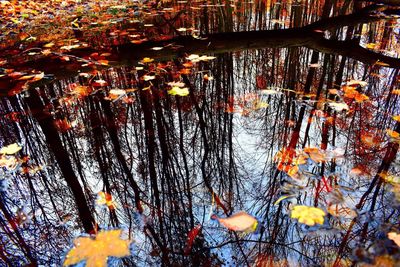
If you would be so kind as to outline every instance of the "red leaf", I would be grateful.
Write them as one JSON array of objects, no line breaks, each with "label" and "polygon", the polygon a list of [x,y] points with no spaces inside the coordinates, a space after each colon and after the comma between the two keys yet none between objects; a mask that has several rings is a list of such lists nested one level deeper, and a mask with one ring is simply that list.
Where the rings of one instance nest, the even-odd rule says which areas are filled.
[{"label": "red leaf", "polygon": [[186,246],[184,250],[184,254],[187,255],[189,255],[192,249],[193,244],[195,239],[198,235],[200,232],[201,228],[201,224],[197,224],[193,229],[189,231],[187,241]]},{"label": "red leaf", "polygon": [[222,208],[225,214],[228,214],[229,212],[228,210],[221,201],[219,197],[214,192],[214,197],[217,205]]},{"label": "red leaf", "polygon": [[265,85],[267,84],[266,80],[264,76],[258,75],[256,78],[256,84],[259,89],[264,89],[268,86]]}]

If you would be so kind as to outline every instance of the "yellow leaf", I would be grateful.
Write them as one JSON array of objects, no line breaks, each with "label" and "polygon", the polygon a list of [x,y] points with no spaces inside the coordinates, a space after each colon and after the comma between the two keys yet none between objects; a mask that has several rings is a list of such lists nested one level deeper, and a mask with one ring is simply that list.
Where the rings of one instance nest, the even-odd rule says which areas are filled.
[{"label": "yellow leaf", "polygon": [[144,75],[143,77],[144,81],[148,81],[156,79],[155,78],[155,76],[149,75]]},{"label": "yellow leaf", "polygon": [[290,194],[292,195],[284,195],[279,198],[277,198],[279,199],[275,201],[274,205],[278,205],[279,203],[285,199],[294,197],[297,195],[293,194]]},{"label": "yellow leaf", "polygon": [[390,66],[388,65],[390,64],[386,63],[380,61],[378,61],[374,64],[377,65],[382,66],[386,67],[384,66]]},{"label": "yellow leaf", "polygon": [[31,81],[33,82],[38,81],[44,78],[44,72],[41,72],[41,73],[34,75],[32,80]]},{"label": "yellow leaf", "polygon": [[74,247],[69,251],[63,264],[63,266],[69,266],[80,262],[85,260],[88,267],[107,267],[107,258],[111,256],[114,257],[124,257],[130,255],[129,246],[131,242],[130,240],[124,240],[120,239],[120,237],[122,230],[111,230],[109,231],[103,231],[99,232],[95,238],[87,237],[79,237],[74,240]]},{"label": "yellow leaf", "polygon": [[45,48],[50,48],[54,46],[55,44],[56,43],[51,42],[49,43],[48,43],[42,46]]},{"label": "yellow leaf", "polygon": [[237,231],[255,231],[257,227],[258,223],[257,219],[250,215],[244,211],[240,211],[227,218],[217,218],[217,219],[220,223],[221,224],[230,230]]},{"label": "yellow leaf", "polygon": [[359,103],[369,100],[369,97],[366,95],[361,93],[357,93],[359,94],[356,94],[354,98],[356,101],[357,102]]},{"label": "yellow leaf", "polygon": [[396,116],[392,116],[393,120],[398,121],[400,122],[400,115],[394,115]]},{"label": "yellow leaf", "polygon": [[4,154],[11,155],[16,153],[22,149],[22,147],[21,147],[16,143],[14,143],[0,149],[0,154]]},{"label": "yellow leaf", "polygon": [[112,195],[106,192],[99,192],[98,195],[98,197],[96,201],[96,204],[100,206],[105,205],[109,208],[111,209],[115,209],[116,208],[116,204],[114,200],[113,199]]},{"label": "yellow leaf", "polygon": [[299,167],[296,165],[292,166],[291,165],[287,171],[287,174],[292,178],[296,178],[298,177],[297,173],[298,175]]},{"label": "yellow leaf", "polygon": [[400,137],[400,133],[397,132],[393,130],[387,129],[386,131],[388,135],[392,138],[397,139]]},{"label": "yellow leaf", "polygon": [[317,163],[324,162],[326,160],[326,156],[324,152],[317,148],[309,147],[308,147],[304,149],[304,152],[308,153],[310,157],[313,161]]},{"label": "yellow leaf", "polygon": [[189,91],[188,88],[180,88],[176,86],[172,87],[172,89],[168,90],[168,94],[175,96],[176,95],[182,96],[186,96],[189,95]]},{"label": "yellow leaf", "polygon": [[269,104],[263,101],[257,100],[255,100],[253,104],[254,105],[253,109],[254,107],[254,110],[263,109],[261,108],[266,108],[270,105]]},{"label": "yellow leaf", "polygon": [[0,155],[0,167],[4,167],[9,170],[14,170],[17,166],[18,162],[17,159],[13,156],[6,156]]},{"label": "yellow leaf", "polygon": [[392,92],[392,94],[400,95],[400,89],[394,89]]},{"label": "yellow leaf", "polygon": [[148,57],[144,57],[146,58],[143,58],[141,62],[145,64],[148,63],[150,63],[154,61],[154,59]]},{"label": "yellow leaf", "polygon": [[389,183],[393,185],[397,185],[400,184],[400,177],[388,174],[387,172],[380,172],[382,173],[378,173],[378,176],[382,178],[386,183]]},{"label": "yellow leaf", "polygon": [[291,213],[291,218],[296,219],[301,223],[303,223],[307,225],[312,226],[316,224],[322,224],[324,223],[324,219],[325,213],[324,211],[318,208],[300,205],[294,207]]}]

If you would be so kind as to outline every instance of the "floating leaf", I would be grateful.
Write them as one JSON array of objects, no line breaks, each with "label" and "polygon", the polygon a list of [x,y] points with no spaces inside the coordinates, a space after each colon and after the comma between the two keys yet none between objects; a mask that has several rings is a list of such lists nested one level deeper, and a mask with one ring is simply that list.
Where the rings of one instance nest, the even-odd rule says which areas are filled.
[{"label": "floating leaf", "polygon": [[258,220],[244,211],[240,211],[227,218],[217,218],[220,224],[221,224],[230,230],[236,231],[240,231],[253,232],[255,231],[258,225]]},{"label": "floating leaf", "polygon": [[101,80],[95,80],[92,84],[92,86],[97,87],[103,87],[108,85],[108,84],[105,80],[99,79]]},{"label": "floating leaf", "polygon": [[71,129],[72,129],[72,126],[70,122],[67,118],[62,118],[64,119],[58,119],[54,121],[55,127],[56,127],[58,131],[62,132],[66,132]]},{"label": "floating leaf", "polygon": [[172,87],[172,89],[168,90],[168,94],[175,96],[176,95],[181,96],[185,96],[189,95],[189,91],[188,88],[180,88],[176,86]]},{"label": "floating leaf", "polygon": [[364,81],[358,80],[351,80],[345,85],[350,86],[356,86],[358,85],[362,87],[365,87],[368,83]]},{"label": "floating leaf", "polygon": [[143,77],[144,81],[148,81],[156,79],[155,78],[155,76],[149,75],[144,75]]},{"label": "floating leaf", "polygon": [[168,85],[172,87],[184,87],[185,85],[185,83],[181,82],[177,81],[179,82],[169,82]]},{"label": "floating leaf", "polygon": [[384,181],[393,185],[399,185],[400,183],[400,177],[393,175],[391,175],[386,172],[381,172],[383,173],[379,173],[378,176],[382,178]]},{"label": "floating leaf", "polygon": [[87,237],[78,237],[74,242],[74,247],[69,251],[63,264],[63,266],[69,266],[80,262],[86,260],[86,266],[107,267],[107,258],[111,256],[114,257],[124,257],[130,255],[129,246],[131,242],[130,240],[124,240],[120,239],[120,237],[122,230],[111,230],[109,231],[103,231],[99,232],[95,238]]},{"label": "floating leaf", "polygon": [[396,116],[392,116],[392,119],[396,121],[400,122],[400,115],[394,115]]},{"label": "floating leaf", "polygon": [[356,217],[357,215],[357,213],[352,209],[348,207],[347,207],[341,203],[339,204],[330,205],[327,210],[329,214],[330,214],[336,217],[341,217],[349,219],[352,219]]},{"label": "floating leaf", "polygon": [[328,103],[329,107],[337,111],[349,110],[348,104],[344,103],[330,102],[332,103]]},{"label": "floating leaf", "polygon": [[113,199],[112,195],[106,192],[99,192],[98,195],[96,202],[96,204],[100,206],[105,205],[109,208],[111,209],[115,209],[116,208],[116,204]]},{"label": "floating leaf", "polygon": [[107,60],[101,59],[96,61],[98,62],[96,63],[107,66],[109,65],[109,61]]},{"label": "floating leaf", "polygon": [[197,224],[188,234],[188,236],[185,249],[184,248],[184,253],[185,255],[189,255],[192,249],[195,238],[197,237],[200,232],[202,226],[200,225],[202,224]]},{"label": "floating leaf", "polygon": [[367,45],[366,43],[366,48],[370,49],[374,49],[377,45],[376,43],[368,43]]},{"label": "floating leaf", "polygon": [[22,149],[22,147],[21,147],[16,143],[12,143],[14,144],[11,144],[0,149],[0,154],[4,154],[11,155],[16,153]]},{"label": "floating leaf", "polygon": [[0,155],[0,167],[4,167],[9,170],[13,170],[17,167],[18,163],[18,161],[14,156],[10,156]]},{"label": "floating leaf", "polygon": [[111,89],[109,92],[110,95],[114,95],[118,96],[125,95],[126,93],[126,91],[122,89]]},{"label": "floating leaf", "polygon": [[400,135],[400,133],[397,133],[399,132],[393,130],[387,129],[386,131],[389,136],[394,139],[399,139]]},{"label": "floating leaf", "polygon": [[296,205],[291,212],[291,218],[296,219],[301,223],[305,224],[309,226],[312,226],[316,224],[322,224],[324,223],[324,219],[325,213],[324,211],[318,208],[301,205]]},{"label": "floating leaf", "polygon": [[322,66],[318,63],[313,63],[308,66],[311,68],[318,68]]},{"label": "floating leaf", "polygon": [[154,59],[147,57],[146,57],[142,59],[141,62],[142,63],[144,64],[153,62],[154,60]]},{"label": "floating leaf", "polygon": [[388,234],[388,238],[396,243],[396,245],[400,247],[400,234],[398,234],[394,232],[389,232]]},{"label": "floating leaf", "polygon": [[276,90],[270,89],[264,89],[266,90],[261,90],[260,93],[264,95],[272,95],[278,94],[282,93]]},{"label": "floating leaf", "polygon": [[285,200],[285,199],[294,197],[297,195],[292,194],[290,195],[284,195],[277,199],[279,200],[275,201],[274,205],[278,205],[281,201]]},{"label": "floating leaf", "polygon": [[266,88],[267,84],[266,78],[262,75],[258,75],[257,77],[256,75],[256,86],[260,89]]},{"label": "floating leaf", "polygon": [[391,93],[396,95],[400,95],[400,89],[394,89]]},{"label": "floating leaf", "polygon": [[304,147],[304,152],[307,153],[314,162],[318,163],[326,161],[326,156],[324,152],[317,148],[313,147],[306,147],[305,149]]},{"label": "floating leaf", "polygon": [[254,105],[253,109],[256,110],[266,108],[270,105],[268,103],[261,101],[257,100],[255,101],[254,101],[253,105]]}]

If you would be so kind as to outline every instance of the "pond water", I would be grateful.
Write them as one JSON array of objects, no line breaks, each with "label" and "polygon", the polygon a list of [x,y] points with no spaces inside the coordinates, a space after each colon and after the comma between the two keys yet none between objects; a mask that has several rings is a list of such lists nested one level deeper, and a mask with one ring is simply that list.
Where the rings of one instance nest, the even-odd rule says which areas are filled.
[{"label": "pond water", "polygon": [[[114,266],[396,266],[400,263],[399,238],[400,164],[397,154],[400,142],[400,134],[398,34],[397,6],[382,6],[366,9],[362,1],[266,1],[160,1],[156,3],[133,1],[126,5],[102,6],[108,16],[101,27],[87,14],[85,5],[80,27],[68,47],[51,59],[52,65],[45,60],[32,67],[46,75],[27,84],[9,74],[5,67],[0,78],[12,85],[3,95],[0,105],[0,167],[0,266],[59,266],[77,256],[80,266],[94,264]],[[129,240],[129,248],[123,248],[120,240]],[[100,236],[118,232],[117,238]],[[95,47],[87,53],[87,46]]]}]

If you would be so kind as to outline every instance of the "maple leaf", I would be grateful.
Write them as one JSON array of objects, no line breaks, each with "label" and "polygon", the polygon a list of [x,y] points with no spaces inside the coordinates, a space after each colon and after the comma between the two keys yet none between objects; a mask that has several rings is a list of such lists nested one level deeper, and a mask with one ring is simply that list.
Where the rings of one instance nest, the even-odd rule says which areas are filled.
[{"label": "maple leaf", "polygon": [[240,231],[251,232],[255,231],[258,225],[258,220],[244,211],[240,211],[227,218],[221,218],[215,217],[219,222],[221,224],[230,230],[236,231]]},{"label": "maple leaf", "polygon": [[99,232],[95,238],[87,237],[79,237],[74,240],[74,246],[68,253],[62,266],[69,266],[80,262],[86,260],[86,267],[103,267],[107,266],[107,258],[111,256],[114,257],[124,257],[130,255],[129,246],[131,242],[130,240],[124,240],[120,239],[120,237],[122,230],[112,230],[108,231],[103,231]]},{"label": "maple leaf", "polygon": [[291,213],[291,218],[296,219],[301,223],[303,223],[307,225],[312,226],[316,224],[322,224],[324,223],[324,219],[325,213],[324,211],[318,208],[301,205],[296,205],[293,209]]}]

